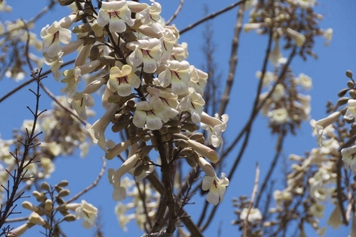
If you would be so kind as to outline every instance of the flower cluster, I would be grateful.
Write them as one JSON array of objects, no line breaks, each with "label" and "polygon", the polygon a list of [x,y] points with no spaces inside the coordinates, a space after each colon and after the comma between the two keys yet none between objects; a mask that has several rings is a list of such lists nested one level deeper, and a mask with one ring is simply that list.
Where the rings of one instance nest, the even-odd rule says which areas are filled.
[{"label": "flower cluster", "polygon": [[[218,153],[207,145],[218,147],[223,143],[221,134],[226,130],[228,115],[212,117],[202,111],[205,103],[203,96],[208,74],[198,69],[187,61],[188,53],[187,44],[178,42],[179,32],[174,25],[169,27],[160,16],[162,6],[153,0],[148,4],[122,0],[116,1],[101,2],[98,12],[90,3],[83,10],[79,10],[43,28],[41,34],[43,41],[43,54],[46,63],[50,66],[56,81],[60,80],[66,86],[61,90],[67,94],[67,100],[81,119],[85,120],[90,112],[89,107],[93,106],[95,99],[94,92],[103,92],[101,102],[106,111],[98,120],[86,128],[92,139],[106,154],[106,159],[112,159],[124,151],[129,150],[129,156],[118,169],[109,169],[108,176],[114,190],[112,195],[114,200],[119,201],[129,196],[121,179],[127,173],[132,173],[138,181],[154,170],[155,163],[148,156],[151,150],[159,150],[163,143],[169,143],[174,145],[174,159],[185,158],[191,166],[200,165],[207,175],[203,180],[203,190],[210,190],[207,200],[215,205],[222,200],[229,182],[223,173],[221,179],[217,178],[215,171],[207,159],[214,163],[218,161]],[[78,50],[74,64],[74,68],[66,70],[61,74],[60,67],[63,63],[63,56],[74,52]],[[106,140],[109,123],[113,123],[111,130],[115,133],[125,130],[127,135],[123,141]],[[195,132],[200,124],[210,132],[205,146],[202,134]],[[90,16],[86,24],[79,24],[83,11]],[[99,75],[83,83],[82,76]],[[163,157],[160,151],[160,159],[172,159],[173,157]],[[77,36],[75,41],[72,32]]]},{"label": "flower cluster", "polygon": [[[51,233],[55,235],[59,234],[59,229],[52,226],[62,222],[70,222],[79,219],[83,219],[82,225],[86,228],[90,228],[95,225],[98,209],[92,205],[83,200],[79,203],[66,203],[63,198],[69,195],[70,191],[64,188],[68,185],[68,181],[61,181],[55,187],[51,187],[46,183],[42,183],[41,188],[43,192],[33,191],[32,195],[40,204],[35,205],[29,201],[24,201],[21,206],[31,212],[26,223],[16,228],[12,229],[9,236],[19,236],[26,232],[29,229],[36,225],[42,226],[46,231],[46,233]],[[59,213],[63,216],[59,219],[54,221],[53,217],[56,213]],[[69,212],[74,210],[75,214]]]},{"label": "flower cluster", "polygon": [[[152,222],[156,219],[157,209],[159,205],[160,195],[151,188],[149,184],[145,184],[141,183],[136,186],[134,181],[126,177],[122,180],[123,186],[128,190],[132,190],[127,193],[128,198],[130,196],[130,202],[124,203],[119,202],[115,208],[115,213],[117,217],[119,224],[126,232],[127,229],[126,224],[132,220],[135,220],[138,227],[143,230],[149,226],[149,222],[153,223]],[[141,197],[144,196],[144,199]]]},{"label": "flower cluster", "polygon": [[311,98],[309,95],[305,95],[299,92],[302,89],[310,89],[312,84],[311,78],[302,73],[298,77],[294,77],[291,73],[288,77],[281,81],[277,81],[277,77],[275,73],[270,72],[266,72],[262,78],[261,72],[259,72],[255,75],[262,81],[263,86],[267,88],[266,92],[260,94],[260,102],[265,101],[261,109],[263,115],[269,117],[269,125],[274,133],[281,131],[281,127],[285,127],[284,125],[289,124],[293,134],[294,127],[299,127],[302,122],[308,120],[311,109],[310,102]]}]

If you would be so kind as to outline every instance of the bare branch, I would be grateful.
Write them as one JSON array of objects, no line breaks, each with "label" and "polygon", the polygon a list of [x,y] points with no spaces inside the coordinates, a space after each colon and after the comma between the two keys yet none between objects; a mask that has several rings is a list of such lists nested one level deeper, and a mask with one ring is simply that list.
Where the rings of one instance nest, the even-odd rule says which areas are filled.
[{"label": "bare branch", "polygon": [[244,226],[243,237],[247,237],[247,233],[248,219],[251,209],[253,205],[254,200],[258,190],[258,185],[260,173],[260,171],[258,163],[256,165],[256,169],[254,185],[253,191],[251,197],[251,198],[248,209],[246,217],[244,221]]},{"label": "bare branch", "polygon": [[229,10],[230,10],[239,5],[242,3],[243,3],[247,0],[244,0],[237,2],[215,13],[213,13],[192,24],[185,28],[179,31],[180,34],[182,34],[190,30],[204,22],[210,19],[212,19],[221,14]]},{"label": "bare branch", "polygon": [[180,0],[180,3],[178,7],[174,13],[171,17],[166,23],[166,25],[168,25],[177,17],[183,6],[184,2],[184,0]]},{"label": "bare branch", "polygon": [[101,157],[102,161],[102,166],[101,170],[99,174],[93,183],[77,194],[67,201],[67,203],[70,203],[78,199],[78,198],[92,189],[97,186],[100,180],[104,174],[106,167],[106,161],[104,157]]},{"label": "bare branch", "polygon": [[[31,79],[23,83],[9,92],[7,94],[0,98],[0,103],[1,103],[9,97],[26,86],[37,80],[34,78]],[[71,64],[75,62],[75,60],[71,60],[63,64],[60,68],[62,68]],[[46,76],[51,73],[51,70],[48,70],[41,74],[42,76]]]}]

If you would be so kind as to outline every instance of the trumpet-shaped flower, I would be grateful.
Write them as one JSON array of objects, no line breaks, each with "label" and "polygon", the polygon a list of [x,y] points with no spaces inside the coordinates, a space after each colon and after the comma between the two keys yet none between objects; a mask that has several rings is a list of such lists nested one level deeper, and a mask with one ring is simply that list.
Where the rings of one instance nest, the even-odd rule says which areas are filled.
[{"label": "trumpet-shaped flower", "polygon": [[306,39],[304,35],[290,28],[287,28],[287,35],[294,41],[297,46],[302,46],[304,43]]},{"label": "trumpet-shaped flower", "polygon": [[106,150],[106,141],[104,131],[105,133],[106,128],[110,122],[111,117],[113,116],[118,108],[118,104],[112,104],[101,118],[95,122],[92,126],[87,129],[92,138],[94,143],[97,143],[105,152]]},{"label": "trumpet-shaped flower", "polygon": [[201,123],[202,128],[208,131],[208,143],[212,145],[214,147],[219,147],[222,142],[223,144],[222,133],[226,130],[228,119],[229,121],[229,117],[227,114],[223,114],[220,121],[219,116],[220,115],[216,114],[215,115],[215,119],[204,112],[202,112]]},{"label": "trumpet-shaped flower", "polygon": [[58,58],[60,55],[61,49],[60,42],[64,43],[65,44],[69,44],[71,40],[71,31],[68,29],[62,28],[59,22],[55,21],[51,26],[48,25],[41,30],[41,36],[43,39],[43,54],[46,59],[54,60]]},{"label": "trumpet-shaped flower", "polygon": [[159,82],[161,86],[166,87],[167,87],[171,84],[172,92],[177,95],[181,95],[185,94],[188,90],[190,79],[189,62],[185,61],[180,62],[175,60],[168,60],[167,63],[168,63],[167,67],[164,71],[159,74],[158,79]]},{"label": "trumpet-shaped flower", "polygon": [[180,44],[177,44],[173,47],[172,52],[171,59],[174,60],[180,61],[180,62],[184,60],[188,57],[189,53],[188,52],[188,44],[184,42]]},{"label": "trumpet-shaped flower", "polygon": [[179,107],[181,111],[189,111],[191,115],[191,118],[194,123],[200,123],[204,104],[205,104],[205,102],[201,95],[195,92],[196,91],[192,88],[189,88],[189,94],[187,95],[181,99],[181,102]]},{"label": "trumpet-shaped flower", "polygon": [[[154,107],[153,103],[150,99],[150,101],[145,101],[137,102],[136,105],[136,109],[135,113],[133,117],[133,124],[137,127],[142,127],[146,124],[147,128],[153,130],[157,130],[161,128],[163,124],[162,121],[162,117],[165,115],[162,115],[160,111],[155,110]],[[163,119],[167,121],[168,118]]]},{"label": "trumpet-shaped flower", "polygon": [[87,107],[92,107],[94,104],[94,100],[91,94],[80,93],[76,92],[72,98],[69,98],[69,102],[70,102],[73,108],[81,119],[86,120],[87,118]]},{"label": "trumpet-shaped flower", "polygon": [[308,76],[302,73],[301,73],[296,80],[296,83],[300,85],[306,89],[311,89],[312,85],[312,79]]},{"label": "trumpet-shaped flower", "polygon": [[344,160],[345,165],[349,167],[354,173],[355,175],[356,173],[356,157],[355,159],[356,153],[356,145],[353,146],[345,148],[344,147],[341,151],[342,157],[343,162]]},{"label": "trumpet-shaped flower", "polygon": [[270,117],[271,122],[278,124],[282,124],[286,123],[289,119],[288,112],[285,108],[279,108],[281,109],[276,109],[270,112],[269,112],[268,116]]},{"label": "trumpet-shaped flower", "polygon": [[312,120],[310,122],[311,125],[314,129],[314,133],[316,133],[319,146],[322,147],[325,141],[325,137],[323,135],[324,130],[331,130],[326,128],[332,127],[328,125],[331,125],[338,120],[341,114],[340,112],[335,112],[333,113],[327,117],[319,120],[318,121]]},{"label": "trumpet-shaped flower", "polygon": [[277,40],[279,39],[275,40],[275,44],[274,49],[270,52],[269,57],[270,62],[271,60],[272,65],[276,67],[280,65],[280,64],[284,64],[286,62],[286,58],[283,58],[283,56],[280,49],[279,40]]},{"label": "trumpet-shaped flower", "polygon": [[[262,219],[262,215],[259,209],[255,208],[251,208],[250,211],[250,213],[248,208],[243,208],[241,212],[240,217],[241,220],[245,220],[247,218],[248,222],[253,222],[258,221]],[[249,214],[247,217],[248,211],[249,213]]]},{"label": "trumpet-shaped flower", "polygon": [[210,160],[211,162],[215,163],[219,160],[218,155],[216,151],[205,145],[196,141],[188,139],[187,141],[190,147],[204,157]]},{"label": "trumpet-shaped flower", "polygon": [[117,92],[119,95],[124,97],[130,95],[132,91],[132,87],[137,88],[140,86],[141,81],[139,77],[133,72],[131,66],[127,65],[124,65],[121,70],[117,67],[116,66],[111,68],[110,71],[110,77],[107,85],[110,90],[114,92]]},{"label": "trumpet-shaped flower", "polygon": [[206,176],[203,178],[202,187],[203,190],[209,190],[209,192],[206,197],[206,200],[211,203],[211,204],[216,205],[220,202],[222,202],[226,191],[226,188],[229,184],[229,180],[225,177],[225,173],[223,173],[222,172],[220,180],[215,174],[214,178],[213,176]]},{"label": "trumpet-shaped flower", "polygon": [[85,228],[89,229],[93,226],[95,225],[95,221],[97,216],[98,210],[98,209],[91,204],[87,203],[85,200],[81,200],[81,205],[76,208],[75,211],[76,218],[79,219],[83,218],[82,226]]},{"label": "trumpet-shaped flower", "polygon": [[189,86],[193,88],[198,94],[203,95],[206,84],[207,84],[208,74],[198,69],[191,65],[190,68],[190,84]]},{"label": "trumpet-shaped flower", "polygon": [[333,31],[333,29],[331,28],[329,28],[323,32],[323,36],[326,40],[327,41],[323,44],[326,46],[328,46],[330,43],[332,39]]},{"label": "trumpet-shaped flower", "polygon": [[344,116],[345,119],[351,120],[355,118],[356,112],[356,100],[354,99],[349,99],[348,102],[347,110],[345,115]]},{"label": "trumpet-shaped flower", "polygon": [[302,8],[307,9],[315,6],[316,4],[316,0],[294,0],[295,4],[299,5]]},{"label": "trumpet-shaped flower", "polygon": [[153,73],[157,70],[158,64],[160,60],[161,54],[161,42],[159,39],[153,38],[151,39],[145,39],[139,40],[135,42],[131,42],[127,44],[127,47],[134,51],[127,58],[127,62],[132,66],[135,68],[142,64],[143,64],[143,71],[147,73]]},{"label": "trumpet-shaped flower", "polygon": [[157,33],[164,32],[164,28],[161,22],[162,22],[160,14],[162,10],[162,9],[161,5],[153,0],[151,0],[152,4],[148,7],[142,11],[137,14],[137,18],[138,20],[139,18],[143,25],[147,25],[151,27],[153,30],[153,31]]},{"label": "trumpet-shaped flower", "polygon": [[102,27],[109,23],[109,31],[112,32],[116,32],[121,33],[125,31],[126,29],[126,25],[127,23],[130,27],[134,25],[134,21],[131,17],[131,12],[127,5],[126,1],[113,1],[109,2],[102,2],[102,4],[98,14],[97,24]]},{"label": "trumpet-shaped flower", "polygon": [[271,96],[272,101],[277,102],[278,102],[286,95],[285,88],[282,84],[280,84],[280,83],[276,85],[274,90]]},{"label": "trumpet-shaped flower", "polygon": [[150,94],[151,96],[150,100],[153,105],[154,110],[157,111],[161,111],[160,114],[165,116],[160,116],[163,122],[168,122],[168,120],[174,118],[179,112],[177,111],[178,103],[178,96],[172,93],[167,92],[161,89],[154,88],[152,87],[148,87],[147,90]]},{"label": "trumpet-shaped flower", "polygon": [[174,27],[175,28],[170,28],[166,27],[164,32],[163,33],[162,43],[161,47],[162,51],[161,60],[161,64],[167,63],[165,62],[170,59],[174,45],[177,43],[177,35],[175,34],[178,30]]},{"label": "trumpet-shaped flower", "polygon": [[125,161],[118,170],[114,171],[113,169],[109,169],[108,171],[109,179],[110,183],[113,185],[114,189],[113,196],[112,196],[115,201],[119,201],[125,199],[126,197],[126,190],[125,188],[121,186],[120,180],[122,176],[130,171],[130,169],[134,167],[139,159],[139,155],[138,154],[134,154]]}]

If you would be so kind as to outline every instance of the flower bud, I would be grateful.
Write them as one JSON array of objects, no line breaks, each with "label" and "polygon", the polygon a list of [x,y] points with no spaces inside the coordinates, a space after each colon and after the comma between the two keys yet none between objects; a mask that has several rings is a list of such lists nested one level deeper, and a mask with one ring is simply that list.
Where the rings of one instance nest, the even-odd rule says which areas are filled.
[{"label": "flower bud", "polygon": [[189,140],[187,141],[189,145],[189,146],[193,148],[194,150],[204,157],[209,159],[211,162],[215,163],[219,160],[217,152],[212,149],[208,147],[203,144],[200,143],[193,140]]}]

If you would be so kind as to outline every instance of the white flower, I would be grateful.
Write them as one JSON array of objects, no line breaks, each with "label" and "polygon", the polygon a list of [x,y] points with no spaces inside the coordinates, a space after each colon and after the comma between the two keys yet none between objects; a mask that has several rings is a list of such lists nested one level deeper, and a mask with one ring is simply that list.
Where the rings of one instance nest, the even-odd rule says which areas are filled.
[{"label": "white flower", "polygon": [[207,140],[209,144],[213,145],[213,147],[219,147],[222,142],[223,144],[222,133],[226,130],[227,126],[227,123],[229,119],[229,117],[226,113],[221,116],[221,120],[219,119],[219,115],[215,113],[215,119],[204,112],[202,114],[201,121],[201,125],[203,129],[208,130],[208,133]]},{"label": "white flower", "polygon": [[265,24],[267,23],[248,23],[244,25],[244,32],[248,32],[252,30],[256,30],[261,28],[267,25]]},{"label": "white flower", "polygon": [[304,35],[290,28],[287,28],[287,35],[294,41],[297,46],[302,46],[304,43],[306,39]]},{"label": "white flower", "polygon": [[276,41],[275,39],[275,44],[274,49],[270,52],[269,59],[271,61],[272,65],[276,67],[280,65],[281,64],[285,64],[287,60],[286,58],[283,58],[283,56],[280,50],[279,41],[279,39],[277,39]]},{"label": "white flower", "polygon": [[136,164],[139,158],[139,154],[135,154],[130,157],[122,164],[120,168],[115,171],[113,169],[109,169],[108,171],[108,175],[110,183],[113,185],[114,189],[113,195],[112,196],[115,201],[119,201],[125,199],[127,195],[126,194],[126,190],[125,188],[121,186],[121,184],[120,180],[122,176],[130,171]]},{"label": "white flower", "polygon": [[186,93],[187,93],[190,81],[190,66],[188,62],[186,61],[181,61],[181,62],[174,60],[167,60],[167,68],[159,74],[158,79],[159,82],[162,87],[167,87],[171,84],[172,92],[177,95],[182,95]]},{"label": "white flower", "polygon": [[161,5],[153,0],[151,0],[152,4],[152,5],[141,11],[137,14],[137,18],[138,20],[139,18],[143,25],[149,25],[152,29],[154,32],[159,33],[164,32],[164,27],[163,27],[161,18],[160,14],[162,10],[162,9]]},{"label": "white flower", "polygon": [[89,229],[93,226],[95,225],[95,221],[97,216],[98,210],[98,209],[91,204],[88,203],[84,200],[82,200],[80,205],[75,209],[75,214],[77,219],[79,219],[83,218],[82,226],[85,228]]},{"label": "white flower", "polygon": [[314,216],[318,218],[323,218],[324,214],[324,212],[325,206],[323,204],[319,203],[314,203],[310,208],[310,213]]},{"label": "white flower", "polygon": [[160,40],[155,38],[150,38],[152,39],[142,39],[135,42],[131,42],[127,44],[127,47],[133,51],[127,58],[127,63],[128,63],[133,67],[135,68],[142,64],[143,64],[143,71],[147,73],[154,73],[157,69],[160,59],[162,51],[161,48],[161,42]]},{"label": "white flower", "polygon": [[143,127],[145,124],[149,130],[156,130],[160,129],[163,125],[161,117],[164,115],[159,111],[155,110],[153,103],[150,99],[149,101],[144,101],[136,102],[136,110],[133,117],[133,124],[137,127]]},{"label": "white flower", "polygon": [[161,111],[160,114],[164,116],[160,116],[163,122],[168,122],[168,120],[173,118],[180,113],[177,111],[178,103],[178,96],[172,93],[167,92],[163,89],[159,89],[151,87],[148,87],[147,90],[150,94],[150,102],[153,106],[154,111]]},{"label": "white flower", "polygon": [[345,119],[351,120],[355,118],[356,112],[356,100],[354,99],[349,99],[348,102],[347,110],[345,115],[344,116]]},{"label": "white flower", "polygon": [[200,70],[191,65],[190,66],[190,82],[189,86],[195,89],[195,91],[199,94],[203,96],[205,87],[207,83],[208,75],[207,73]]},{"label": "white flower", "polygon": [[354,173],[355,175],[356,173],[356,157],[355,159],[356,151],[356,145],[353,145],[353,146],[345,148],[344,147],[341,151],[342,156],[342,160],[343,160],[345,165],[349,167]]},{"label": "white flower", "polygon": [[98,14],[97,24],[102,27],[104,27],[108,22],[109,24],[109,31],[112,32],[116,32],[121,33],[125,31],[126,29],[126,25],[127,23],[130,27],[134,25],[134,21],[131,17],[131,12],[127,5],[126,1],[113,1],[109,2],[102,2],[102,4]]},{"label": "white flower", "polygon": [[331,28],[329,28],[323,32],[323,36],[326,40],[327,41],[323,44],[326,46],[328,46],[330,43],[332,39],[333,29]]},{"label": "white flower", "polygon": [[281,205],[285,202],[290,202],[292,200],[292,196],[290,192],[286,190],[281,191],[279,190],[275,190],[273,194],[273,196],[278,206],[283,206]]},{"label": "white flower", "polygon": [[316,5],[316,1],[314,0],[294,0],[295,4],[299,5],[302,8],[307,9],[315,6]]},{"label": "white flower", "polygon": [[179,107],[180,111],[189,111],[191,115],[192,122],[195,123],[200,123],[201,121],[201,117],[203,109],[205,102],[201,95],[197,93],[196,93],[194,89],[190,87],[188,90],[189,92],[190,93],[181,99]]},{"label": "white flower", "polygon": [[209,159],[211,162],[215,163],[219,160],[218,155],[216,151],[205,145],[196,141],[188,139],[187,141],[190,147],[204,157]]},{"label": "white flower", "polygon": [[71,33],[70,29],[62,28],[59,22],[55,21],[51,26],[48,25],[41,30],[41,36],[43,39],[43,54],[46,59],[50,59],[53,60],[57,59],[60,55],[61,49],[60,42],[64,43],[65,44],[69,44],[71,40]]},{"label": "white flower", "polygon": [[[257,221],[262,219],[262,215],[259,209],[255,208],[252,208],[251,207],[250,212],[248,216],[248,222],[252,222]],[[243,209],[240,214],[240,218],[241,220],[245,220],[247,216],[248,210],[248,208],[243,208]]]},{"label": "white flower", "polygon": [[311,119],[310,123],[314,130],[314,132],[317,136],[317,140],[320,147],[322,147],[324,142],[325,142],[325,138],[323,135],[324,128],[326,130],[329,125],[331,125],[338,120],[341,114],[340,112],[335,112],[333,113],[327,117],[319,120],[318,121],[312,120]]},{"label": "white flower", "polygon": [[206,176],[203,178],[202,187],[203,190],[209,190],[209,192],[206,197],[206,200],[211,203],[211,204],[216,205],[220,202],[222,202],[226,191],[226,188],[229,184],[229,180],[225,177],[225,173],[223,173],[222,172],[220,180],[217,176],[214,177],[210,176]]},{"label": "white flower", "polygon": [[116,92],[121,96],[123,97],[128,96],[132,93],[132,87],[137,88],[140,86],[141,81],[139,77],[133,72],[131,66],[127,65],[123,65],[121,69],[115,66],[110,69],[110,77],[107,84],[108,87],[111,91]]},{"label": "white flower", "polygon": [[306,89],[311,89],[312,85],[312,79],[308,76],[302,73],[300,73],[298,78],[296,79],[296,83],[299,84]]},{"label": "white flower", "polygon": [[285,88],[282,84],[280,84],[280,83],[276,85],[274,90],[271,96],[272,101],[277,102],[281,100],[286,95]]},{"label": "white flower", "polygon": [[114,115],[118,107],[117,104],[112,104],[110,107],[101,118],[94,123],[91,127],[87,128],[87,129],[93,140],[93,142],[98,144],[101,149],[106,150],[106,146],[105,131],[110,122],[111,117]]},{"label": "white flower", "polygon": [[278,124],[282,124],[286,123],[289,119],[288,113],[286,109],[284,108],[279,108],[281,109],[276,109],[271,111],[268,115],[270,118],[271,122]]}]

